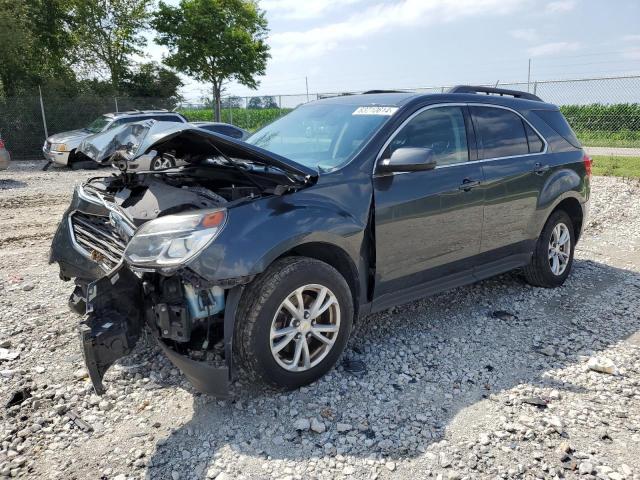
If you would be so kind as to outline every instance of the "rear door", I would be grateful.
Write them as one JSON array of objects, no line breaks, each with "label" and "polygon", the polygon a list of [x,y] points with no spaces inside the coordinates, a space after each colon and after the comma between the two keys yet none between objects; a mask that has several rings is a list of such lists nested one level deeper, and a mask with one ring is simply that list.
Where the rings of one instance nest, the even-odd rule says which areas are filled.
[{"label": "rear door", "polygon": [[397,173],[392,175],[374,175],[376,270],[375,302],[379,304],[392,303],[398,298],[392,293],[401,290],[417,291],[416,298],[427,289],[430,282],[443,282],[446,277],[471,271],[475,256],[479,253],[483,216],[482,169],[480,164],[469,160],[475,158],[475,142],[466,105],[447,105],[427,108],[419,111],[394,134],[378,161],[389,158],[394,149],[402,147],[425,147],[433,150],[437,164],[435,170]]},{"label": "rear door", "polygon": [[531,251],[533,242],[531,227],[536,211],[540,193],[549,169],[545,162],[546,143],[530,124],[516,112],[506,107],[471,105],[470,109],[477,135],[479,160],[483,170],[485,199],[484,219],[481,245],[482,263],[499,262],[512,255],[524,255]]}]

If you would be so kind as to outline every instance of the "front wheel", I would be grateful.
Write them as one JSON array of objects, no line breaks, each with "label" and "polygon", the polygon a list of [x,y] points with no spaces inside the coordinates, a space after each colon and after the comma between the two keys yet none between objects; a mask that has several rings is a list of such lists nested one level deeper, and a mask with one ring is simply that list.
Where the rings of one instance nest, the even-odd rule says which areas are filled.
[{"label": "front wheel", "polygon": [[329,371],[335,364],[344,350],[351,329],[354,312],[352,296],[346,281],[337,270],[324,262],[304,257],[288,257],[277,261],[255,280],[246,290],[238,310],[235,344],[242,364],[249,375],[269,385],[287,389],[293,389],[313,382]]},{"label": "front wheel", "polygon": [[158,156],[153,159],[151,163],[151,171],[163,170],[173,168],[176,166],[175,160],[168,156],[162,155],[164,156]]},{"label": "front wheel", "polygon": [[572,268],[575,246],[575,239],[572,221],[566,212],[560,210],[553,213],[547,221],[538,240],[530,263],[524,270],[526,279],[531,285],[549,288],[559,287],[564,283]]}]

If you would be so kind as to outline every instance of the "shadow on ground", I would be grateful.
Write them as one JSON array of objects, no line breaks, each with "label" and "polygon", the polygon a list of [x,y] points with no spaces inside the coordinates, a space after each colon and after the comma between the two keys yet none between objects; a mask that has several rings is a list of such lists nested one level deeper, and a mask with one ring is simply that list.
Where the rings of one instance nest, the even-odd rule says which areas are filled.
[{"label": "shadow on ground", "polygon": [[[611,299],[624,294],[624,282],[632,279],[637,285],[640,274],[589,261],[576,261],[573,274],[564,288],[553,290],[535,289],[526,285],[518,274],[512,273],[365,318],[364,323],[351,342],[347,354],[367,362],[368,372],[363,378],[356,378],[339,368],[309,387],[287,393],[268,391],[249,385],[236,386],[232,399],[222,402],[194,393],[192,419],[157,445],[147,471],[147,478],[171,478],[172,471],[181,472],[180,478],[206,478],[207,469],[223,448],[257,460],[268,459],[300,460],[330,456],[338,453],[362,457],[380,454],[390,458],[419,456],[429,444],[442,439],[446,427],[460,411],[496,393],[524,384],[567,391],[581,391],[575,385],[546,378],[545,373],[578,362],[577,356],[604,350],[640,329],[640,319],[621,316],[613,328],[610,315],[600,315],[605,310],[611,311]],[[297,432],[293,424],[300,417],[316,417],[324,421],[328,431],[323,433]],[[337,422],[352,424],[354,430],[348,433],[337,433]],[[193,458],[183,460],[180,454],[185,449],[198,459],[193,470]],[[496,318],[495,311],[506,311],[515,314],[513,318]],[[550,357],[540,352],[546,346],[551,346],[556,353]]]},{"label": "shadow on ground", "polygon": [[7,190],[12,189],[23,188],[27,186],[27,183],[22,181],[15,180],[9,179],[0,179],[0,190]]}]

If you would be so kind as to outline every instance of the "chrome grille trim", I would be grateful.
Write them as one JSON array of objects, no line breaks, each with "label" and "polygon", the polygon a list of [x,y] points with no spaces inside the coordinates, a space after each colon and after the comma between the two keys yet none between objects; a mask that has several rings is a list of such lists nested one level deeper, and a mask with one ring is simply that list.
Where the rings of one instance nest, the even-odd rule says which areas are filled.
[{"label": "chrome grille trim", "polygon": [[118,266],[122,261],[126,244],[126,240],[122,239],[111,224],[109,217],[92,215],[76,211],[69,215],[69,228],[74,247],[77,251],[87,258],[99,264],[102,269],[109,272]]}]

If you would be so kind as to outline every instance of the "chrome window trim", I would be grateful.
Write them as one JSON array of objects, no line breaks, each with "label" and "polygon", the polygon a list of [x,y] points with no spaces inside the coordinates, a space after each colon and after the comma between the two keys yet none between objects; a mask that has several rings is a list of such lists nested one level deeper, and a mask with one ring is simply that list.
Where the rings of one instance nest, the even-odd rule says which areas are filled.
[{"label": "chrome window trim", "polygon": [[[375,175],[377,165],[383,153],[392,141],[406,125],[418,115],[427,110],[442,107],[467,107],[478,106],[502,109],[510,111],[516,114],[523,121],[537,134],[544,144],[544,149],[540,152],[500,157],[495,157],[451,164],[436,166],[435,169],[448,168],[463,165],[483,163],[491,161],[527,157],[548,154],[548,143],[544,136],[523,116],[517,111],[512,108],[506,106],[483,103],[454,102],[452,103],[444,103],[428,105],[419,109],[402,122],[390,136],[384,144],[376,157],[372,174]],[[395,172],[390,175],[404,174],[412,172]]]}]

